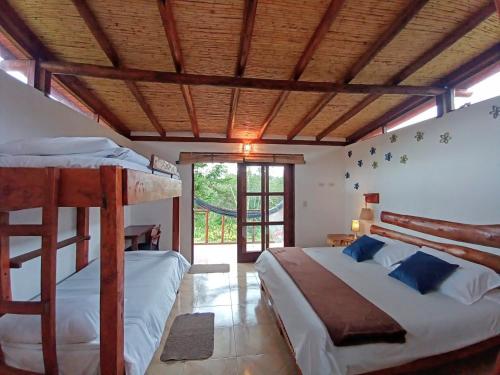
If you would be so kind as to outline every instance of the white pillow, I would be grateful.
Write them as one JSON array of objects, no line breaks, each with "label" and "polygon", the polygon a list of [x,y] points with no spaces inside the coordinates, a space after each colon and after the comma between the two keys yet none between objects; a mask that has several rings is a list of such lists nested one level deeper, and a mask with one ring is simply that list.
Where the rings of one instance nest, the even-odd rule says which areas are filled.
[{"label": "white pillow", "polygon": [[150,160],[143,156],[128,148],[121,147],[117,147],[113,149],[104,150],[86,154],[83,156],[95,157],[110,158],[124,160],[144,166],[148,167],[150,164]]},{"label": "white pillow", "polygon": [[64,155],[71,154],[90,153],[112,149],[119,147],[116,143],[109,139],[104,137],[42,137],[40,138],[35,138],[23,139],[3,144],[0,144],[0,154],[19,155]]},{"label": "white pillow", "polygon": [[500,276],[494,270],[476,263],[459,258],[447,253],[426,247],[422,247],[421,251],[437,257],[451,263],[457,264],[460,266],[439,286],[438,291],[464,304],[468,305],[472,304],[482,298],[487,292],[500,286]]},{"label": "white pillow", "polygon": [[412,255],[420,249],[418,246],[413,245],[400,241],[394,240],[380,236],[376,235],[370,235],[370,237],[374,238],[383,242],[385,242],[385,244],[380,250],[376,252],[372,259],[377,263],[378,263],[386,268],[390,269],[396,264],[402,261]]},{"label": "white pillow", "polygon": [[[83,297],[58,298],[56,301],[56,340],[58,344],[68,344],[85,343],[93,340],[97,338],[99,334],[99,295],[92,295]],[[41,337],[41,319],[40,315],[25,315],[7,314],[0,318],[0,340],[4,342],[27,344],[39,344],[42,342]]]}]

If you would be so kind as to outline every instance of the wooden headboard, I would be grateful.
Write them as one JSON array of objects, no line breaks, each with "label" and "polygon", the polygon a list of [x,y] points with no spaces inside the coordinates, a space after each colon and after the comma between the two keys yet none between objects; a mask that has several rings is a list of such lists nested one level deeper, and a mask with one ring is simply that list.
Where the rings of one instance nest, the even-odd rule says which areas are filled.
[{"label": "wooden headboard", "polygon": [[[387,223],[438,237],[459,241],[500,248],[500,225],[472,225],[399,214],[388,212],[381,212],[381,221]],[[490,253],[459,245],[437,242],[406,234],[376,225],[372,225],[370,229],[371,233],[398,240],[419,246],[426,246],[437,250],[446,252],[450,254],[488,267],[500,273],[500,256]]]}]

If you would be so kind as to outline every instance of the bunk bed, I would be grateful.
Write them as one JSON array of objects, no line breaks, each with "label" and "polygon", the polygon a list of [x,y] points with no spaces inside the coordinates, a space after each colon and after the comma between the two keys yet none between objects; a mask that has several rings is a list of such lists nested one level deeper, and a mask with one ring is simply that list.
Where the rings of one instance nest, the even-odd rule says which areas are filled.
[{"label": "bunk bed", "polygon": [[[71,294],[71,288],[66,288],[86,275],[93,275],[94,292],[99,294],[99,326],[98,343],[101,374],[124,374],[126,370],[134,374],[144,370],[144,365],[140,365],[136,372],[129,358],[125,367],[125,330],[124,307],[130,303],[134,304],[136,297],[128,297],[125,304],[125,263],[131,271],[138,263],[130,263],[128,258],[142,259],[141,267],[160,261],[142,253],[125,255],[124,224],[124,206],[163,199],[173,198],[173,248],[178,248],[179,206],[182,184],[175,167],[155,156],[151,158],[149,167],[125,160],[93,155],[97,151],[86,148],[85,163],[73,154],[69,156],[64,154],[65,147],[61,147],[56,155],[48,155],[37,150],[35,154],[6,147],[10,154],[0,157],[0,314],[41,315],[41,349],[44,374],[59,374],[58,360],[61,356],[56,338],[56,270],[57,249],[76,243],[76,274],[59,285],[57,289]],[[37,257],[41,257],[41,293],[38,300],[22,301],[12,301],[10,269]],[[101,237],[99,261],[89,262],[89,207],[100,207],[100,227]],[[58,242],[58,207],[76,207],[77,233],[75,237]],[[9,236],[41,236],[42,248],[25,254],[15,259],[9,259]],[[9,212],[32,208],[42,208],[42,224],[10,224]],[[15,368],[9,365],[11,357],[16,350],[10,348],[1,356],[0,374],[32,374],[37,372]],[[177,263],[181,273],[186,272],[187,262],[172,258],[171,252],[160,252],[154,257],[162,257],[170,265]],[[152,286],[147,283],[130,281],[126,281],[133,288],[143,287],[146,291]],[[166,315],[164,311],[148,321],[157,323]],[[149,310],[138,312],[144,314],[153,314]],[[158,345],[157,334],[152,343]],[[0,146],[0,153],[6,153]],[[133,338],[141,337],[132,333]]]}]

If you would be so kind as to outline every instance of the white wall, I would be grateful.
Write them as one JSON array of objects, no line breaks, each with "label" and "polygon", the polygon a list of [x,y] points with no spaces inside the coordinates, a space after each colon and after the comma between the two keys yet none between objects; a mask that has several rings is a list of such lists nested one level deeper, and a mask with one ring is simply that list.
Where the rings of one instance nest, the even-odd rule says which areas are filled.
[{"label": "white wall", "polygon": [[[381,210],[460,222],[478,224],[500,224],[500,116],[495,120],[490,112],[493,105],[500,106],[500,96],[487,101],[449,113],[439,119],[434,119],[346,147],[344,151],[345,172],[349,172],[351,177],[345,180],[346,214],[344,225],[346,231],[349,227],[350,220],[357,217],[363,204],[363,193],[374,192],[380,193],[381,204],[373,206],[377,218]],[[440,143],[441,135],[448,131],[451,137],[448,144]],[[415,138],[417,131],[424,132],[424,138],[419,143]],[[390,151],[394,157],[391,162],[384,161],[384,155]],[[407,164],[400,163],[400,157],[406,154],[408,158]],[[391,144],[390,137],[394,134],[398,136],[397,141]],[[371,165],[373,161],[377,161],[379,165],[377,169],[373,169]],[[369,151],[371,147],[376,147],[376,153],[372,156]],[[363,160],[363,167],[357,166],[357,160]],[[354,183],[359,183],[359,190],[354,189]],[[348,157],[347,152],[352,150],[352,158]],[[498,249],[489,251],[500,253]]]},{"label": "white wall", "polygon": [[[254,145],[254,152],[287,153],[303,153],[307,164],[295,166],[295,204],[296,208],[295,237],[297,246],[321,246],[325,244],[326,234],[339,231],[343,227],[344,203],[342,147],[272,145]],[[199,143],[134,142],[137,149],[146,149],[171,162],[178,160],[179,152],[241,152],[241,144]],[[171,248],[171,200],[133,206],[131,210],[131,221],[135,224],[161,223],[164,229],[161,241],[162,248]],[[178,165],[183,183],[183,194],[181,200],[181,253],[190,261],[191,255],[191,209],[192,169],[191,165]]]},{"label": "white wall", "polygon": [[[132,147],[132,142],[111,130],[51,99],[47,98],[39,91],[19,82],[0,70],[0,143],[28,137],[55,136],[105,136],[111,138],[120,144],[128,147]],[[15,269],[11,271],[14,298],[21,299],[27,299],[38,293],[40,285],[40,264],[38,259],[24,264],[22,269]],[[68,208],[61,208],[59,219],[59,240],[73,236],[76,229],[76,209]],[[57,275],[59,280],[74,272],[75,258],[75,245],[59,250],[58,257],[58,270]],[[95,258],[99,253],[99,209],[91,209],[90,224],[91,239],[90,244],[90,259]],[[11,257],[40,247],[40,238],[11,238]],[[41,210],[26,210],[11,214],[11,223],[41,223]],[[128,223],[128,207],[125,212],[125,218]]]}]

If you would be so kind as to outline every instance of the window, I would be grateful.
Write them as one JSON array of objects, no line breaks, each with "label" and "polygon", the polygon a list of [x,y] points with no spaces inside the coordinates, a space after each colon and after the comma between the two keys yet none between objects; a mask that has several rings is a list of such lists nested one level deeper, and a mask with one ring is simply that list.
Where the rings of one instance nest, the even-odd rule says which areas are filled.
[{"label": "window", "polygon": [[402,116],[403,118],[398,119],[386,125],[385,130],[387,132],[393,131],[409,126],[422,122],[429,119],[436,118],[437,116],[437,109],[436,105],[425,104],[416,110],[412,111],[407,115]]},{"label": "window", "polygon": [[98,117],[91,109],[84,104],[60,83],[57,80],[53,79],[51,83],[51,92],[49,96],[50,98],[59,102],[76,111],[81,113],[86,116],[99,122]]},{"label": "window", "polygon": [[474,83],[465,90],[460,90],[459,93],[463,91],[463,95],[455,95],[455,100],[454,104],[456,109],[476,103],[495,97],[500,95],[500,67],[497,67],[496,72],[479,81]]},{"label": "window", "polygon": [[[11,70],[3,69],[1,70],[5,70],[5,72],[18,80],[26,84],[28,83],[28,80],[27,73],[26,69],[18,68],[20,69]],[[0,58],[0,62],[4,60],[4,59],[1,55]]]},{"label": "window", "polygon": [[[5,35],[0,32],[0,62],[7,60],[13,60],[6,68],[0,68],[13,77],[24,83],[32,85],[29,81],[30,72],[32,72],[33,66],[31,58],[18,49]],[[100,123],[106,124],[103,120],[98,118],[94,111],[82,102],[79,98],[74,95],[64,86],[56,78],[52,77],[51,86],[51,91],[49,97],[86,116]]]}]

